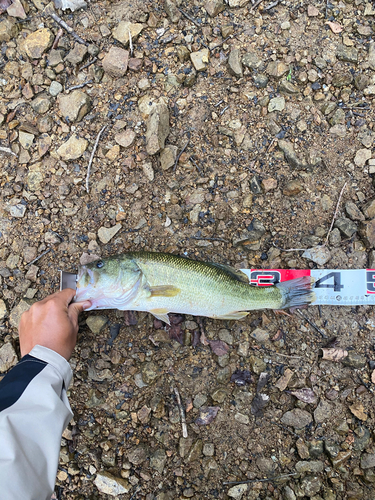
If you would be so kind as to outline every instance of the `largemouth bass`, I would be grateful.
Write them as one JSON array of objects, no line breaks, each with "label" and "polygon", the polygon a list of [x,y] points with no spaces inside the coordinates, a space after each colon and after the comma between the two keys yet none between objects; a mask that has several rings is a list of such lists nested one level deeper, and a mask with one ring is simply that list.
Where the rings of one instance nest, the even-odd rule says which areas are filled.
[{"label": "largemouth bass", "polygon": [[130,252],[95,261],[79,268],[75,301],[91,300],[93,306],[87,310],[108,309],[143,311],[151,313],[157,318],[169,324],[168,313],[190,314],[218,319],[237,320],[246,316],[250,310],[295,308],[304,306],[314,300],[314,294],[311,289],[312,282],[310,277],[299,278],[267,287],[259,287],[251,286],[245,274],[229,266],[213,263],[206,263],[164,253],[142,252]]}]

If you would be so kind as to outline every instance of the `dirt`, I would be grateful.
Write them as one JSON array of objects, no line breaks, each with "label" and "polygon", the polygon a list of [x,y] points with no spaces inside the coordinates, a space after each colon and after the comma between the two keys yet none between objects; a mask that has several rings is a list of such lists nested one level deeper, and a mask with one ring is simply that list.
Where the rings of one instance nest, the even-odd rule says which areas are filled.
[{"label": "dirt", "polygon": [[[374,105],[375,62],[371,54],[375,9],[361,0],[342,2],[280,2],[270,9],[267,1],[253,8],[250,1],[238,9],[225,4],[222,13],[210,18],[202,1],[180,2],[181,18],[173,23],[160,1],[90,1],[86,10],[56,12],[92,47],[77,65],[65,59],[76,41],[65,31],[57,45],[63,62],[51,68],[51,45],[39,59],[31,60],[22,47],[25,37],[44,26],[55,36],[60,28],[42,9],[46,2],[34,1],[25,6],[26,20],[11,18],[5,11],[0,18],[16,22],[19,31],[1,44],[0,107],[0,147],[11,149],[15,155],[0,151],[0,296],[8,311],[0,322],[0,346],[11,343],[19,355],[18,336],[10,315],[22,298],[40,299],[59,288],[58,270],[75,271],[87,254],[104,257],[129,250],[165,251],[242,268],[317,268],[317,264],[302,257],[302,251],[287,252],[282,249],[315,247],[325,242],[343,184],[347,182],[336,216],[348,217],[344,206],[351,200],[361,211],[374,196]],[[167,328],[144,312],[130,316],[114,310],[82,315],[78,344],[71,360],[75,378],[68,394],[75,417],[64,434],[55,495],[61,499],[112,498],[95,486],[96,474],[109,473],[129,490],[117,497],[123,499],[227,498],[260,499],[369,500],[374,497],[374,466],[367,467],[365,458],[374,455],[374,337],[373,306],[342,307],[311,307],[303,313],[329,338],[337,336],[338,347],[362,356],[347,365],[319,359],[319,351],[328,341],[300,315],[284,316],[254,311],[242,322],[204,320],[207,339],[223,341],[230,347],[226,355],[217,357],[210,346],[194,342],[200,328],[196,318],[184,317],[179,327],[184,345],[170,339]],[[149,157],[146,151],[147,118],[139,111],[138,102],[145,95],[155,102],[163,97],[168,106],[170,131],[165,144],[177,146],[178,162],[164,171],[158,153]],[[333,269],[374,267],[373,245],[361,239],[361,221],[353,220],[357,230],[349,237],[336,229],[337,240],[329,240],[330,259],[322,267]],[[110,34],[121,20],[144,24],[142,32],[133,42],[134,58],[141,60],[141,69],[115,78],[101,71],[101,62],[112,46],[128,49]],[[71,124],[62,114],[58,98],[48,91],[53,80],[65,89],[92,80],[80,90],[90,97],[92,106],[82,119]],[[56,150],[72,135],[88,140],[87,148],[76,159],[63,160]],[[205,71],[196,72],[190,60],[177,57],[182,46],[191,53],[209,47],[209,60]],[[242,66],[243,76],[236,77],[228,66],[229,53],[239,47],[241,58],[252,53],[253,67]],[[297,408],[311,415],[311,422],[301,428],[281,422],[285,413]],[[251,412],[261,372],[270,376],[260,393],[270,397],[262,410]],[[209,425],[196,425],[201,408],[219,406],[218,414]],[[122,130],[135,131],[135,140],[127,147],[116,148],[115,135]],[[318,400],[312,404],[298,400],[290,391],[311,387]],[[188,438],[184,440],[174,388],[178,388],[186,415]],[[86,324],[86,318],[97,314],[109,320],[101,331],[92,332]],[[99,227],[109,228],[121,223],[121,230],[105,245],[98,237]],[[106,124],[93,160],[88,194],[85,187],[87,168],[96,137]],[[230,380],[236,370],[250,370],[253,380],[240,387]],[[339,45],[359,51],[357,62],[339,60]],[[278,144],[282,140],[291,142],[298,162],[288,161]],[[50,108],[40,114],[31,105],[39,95],[47,96]],[[277,77],[268,66],[273,60],[285,64],[286,71]],[[282,391],[275,385],[290,369],[293,377]],[[33,135],[31,147],[21,146],[21,134],[25,131]],[[50,137],[50,147],[41,154],[42,135]],[[335,34],[326,21],[338,22],[343,31]],[[236,492],[230,481],[250,481]],[[356,160],[358,150],[369,150],[365,160]],[[263,331],[261,341],[252,338],[257,327]],[[48,249],[36,263],[32,274],[29,263]],[[113,325],[121,325],[114,339]],[[296,463],[310,462],[306,470]],[[292,180],[299,189],[288,189]]]}]

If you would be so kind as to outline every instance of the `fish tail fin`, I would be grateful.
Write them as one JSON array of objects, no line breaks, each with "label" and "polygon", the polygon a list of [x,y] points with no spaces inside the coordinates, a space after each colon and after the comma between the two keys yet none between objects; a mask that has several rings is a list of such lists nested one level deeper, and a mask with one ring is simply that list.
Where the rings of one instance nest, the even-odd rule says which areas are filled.
[{"label": "fish tail fin", "polygon": [[313,277],[307,276],[303,277],[285,281],[274,285],[279,289],[282,294],[282,305],[280,309],[292,308],[293,309],[300,308],[309,304],[314,301],[316,297],[314,291],[313,293],[312,288],[314,281]]}]

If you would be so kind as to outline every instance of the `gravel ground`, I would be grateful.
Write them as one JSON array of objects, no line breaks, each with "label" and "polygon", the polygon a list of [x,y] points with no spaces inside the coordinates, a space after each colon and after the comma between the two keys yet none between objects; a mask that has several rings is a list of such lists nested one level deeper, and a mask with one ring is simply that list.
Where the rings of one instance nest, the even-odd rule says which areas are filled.
[{"label": "gravel ground", "polygon": [[[20,314],[33,302],[58,289],[58,270],[75,271],[78,264],[128,250],[165,251],[242,268],[365,268],[375,266],[374,135],[375,69],[374,4],[363,0],[263,2],[256,6],[245,0],[171,1],[89,1],[85,9],[54,11],[74,29],[74,35],[61,31],[46,0],[18,1],[0,16],[0,373],[5,373],[19,358],[17,327]],[[104,498],[162,500],[191,498],[369,500],[375,497],[374,395],[375,339],[373,307],[322,307],[289,317],[253,311],[243,322],[204,320],[209,345],[198,343],[200,324],[198,318],[173,316],[171,330],[148,314],[107,311],[83,314],[78,343],[71,361],[75,376],[69,392],[74,418],[63,435],[55,498],[78,500]],[[349,352],[340,362],[321,359],[319,352],[328,342],[305,319],[315,323],[329,340],[328,345]],[[286,252],[281,249],[313,248],[325,242],[341,190],[346,182],[335,223],[326,245],[305,259],[302,251]],[[188,437],[183,438],[176,387],[185,410]],[[88,166],[94,150],[89,180]]]}]

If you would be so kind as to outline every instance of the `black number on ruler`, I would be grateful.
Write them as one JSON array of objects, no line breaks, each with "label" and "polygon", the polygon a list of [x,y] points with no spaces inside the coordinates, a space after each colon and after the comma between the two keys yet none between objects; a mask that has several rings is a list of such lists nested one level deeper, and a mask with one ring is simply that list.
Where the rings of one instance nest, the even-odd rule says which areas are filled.
[{"label": "black number on ruler", "polygon": [[366,272],[367,290],[368,292],[373,293],[375,292],[375,272],[373,271],[368,271]]},{"label": "black number on ruler", "polygon": [[[339,272],[331,272],[319,279],[315,284],[315,288],[331,288],[336,292],[340,292],[343,287],[344,289],[344,285],[341,285],[341,273]],[[331,279],[333,279],[333,284],[321,284]]]}]

